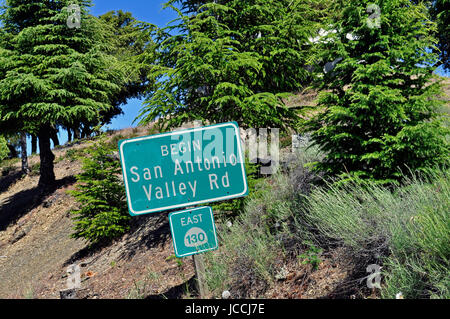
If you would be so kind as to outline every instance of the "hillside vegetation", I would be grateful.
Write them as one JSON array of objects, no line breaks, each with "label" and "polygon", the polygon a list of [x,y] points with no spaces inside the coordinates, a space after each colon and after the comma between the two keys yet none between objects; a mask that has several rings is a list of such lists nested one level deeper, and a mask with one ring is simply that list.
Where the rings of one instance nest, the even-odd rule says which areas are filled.
[{"label": "hillside vegetation", "polygon": [[[382,298],[394,298],[400,291],[405,298],[448,298],[449,239],[450,233],[448,171],[444,170],[427,175],[415,176],[394,189],[370,183],[339,185],[321,183],[323,177],[311,171],[306,164],[322,158],[317,148],[303,148],[296,155],[284,151],[283,167],[277,174],[266,179],[255,180],[253,192],[242,204],[217,205],[216,216],[219,238],[219,250],[205,255],[207,285],[210,297],[220,297],[224,290],[229,290],[233,298]],[[3,161],[0,194],[2,225],[0,234],[1,276],[0,296],[10,298],[59,298],[59,291],[66,289],[67,267],[73,263],[82,265],[82,286],[85,298],[188,298],[197,296],[192,259],[174,258],[167,217],[162,214],[131,219],[128,231],[113,240],[99,245],[91,245],[84,239],[71,237],[75,232],[73,211],[81,206],[72,194],[77,187],[76,176],[83,172],[83,162],[99,139],[92,139],[73,143],[55,150],[58,187],[56,191],[44,194],[37,188],[39,159],[35,156],[30,157],[31,175],[22,177],[18,161]],[[114,145],[119,139],[155,133],[154,129],[141,127],[111,133],[103,143],[115,154]],[[367,266],[373,264],[382,266],[382,290],[367,288]],[[237,214],[229,212],[232,208],[238,208]]]},{"label": "hillside vegetation", "polygon": [[[107,244],[90,247],[86,240],[71,238],[74,231],[74,221],[71,212],[79,207],[79,203],[70,194],[77,186],[76,175],[82,173],[82,159],[96,141],[84,140],[54,150],[56,155],[55,170],[58,185],[55,191],[43,193],[38,186],[37,166],[40,160],[35,156],[30,157],[31,175],[23,176],[20,172],[20,163],[2,162],[1,169],[3,173],[0,179],[0,257],[0,298],[59,298],[61,290],[67,289],[67,270],[70,264],[81,265],[82,294],[80,298],[178,298],[195,294],[193,281],[194,271],[191,260],[177,260],[173,252],[168,221],[165,215],[148,216],[133,219],[127,234]],[[109,137],[115,141],[119,137],[130,137],[136,134],[144,135],[149,131],[145,128],[121,130]]]},{"label": "hillside vegetation", "polygon": [[[450,188],[448,171],[438,171],[428,175],[415,176],[400,186],[389,188],[372,183],[353,183],[340,186],[333,184],[318,186],[311,185],[317,177],[303,166],[318,154],[311,150],[302,150],[291,164],[290,169],[258,184],[256,193],[246,202],[244,212],[220,233],[221,247],[218,252],[209,253],[207,270],[208,284],[217,297],[223,290],[229,290],[233,296],[240,298],[265,296],[306,298],[311,297],[356,297],[394,298],[400,293],[406,298],[449,298],[449,288]],[[370,272],[366,272],[367,267],[374,264],[381,266],[381,289],[368,289],[366,285]],[[284,290],[278,287],[279,280],[285,282]]]},{"label": "hillside vegetation", "polygon": [[[450,298],[450,195],[449,191],[450,139],[450,80],[435,73],[448,70],[448,0],[426,1],[402,0],[167,0],[163,7],[179,17],[163,27],[135,19],[131,13],[117,10],[96,17],[89,11],[95,0],[5,0],[0,9],[0,298],[57,298],[72,294],[80,298]],[[117,144],[124,139],[225,122],[237,123],[251,147],[244,150],[248,196],[212,204],[219,238],[219,249],[191,258],[177,258],[173,249],[167,211],[132,218],[129,211],[123,178],[133,174],[131,186],[147,196],[139,203],[149,212],[177,196],[175,184],[162,176],[162,165],[150,167],[154,159],[138,155],[139,164],[130,165],[131,174],[122,171]],[[210,146],[203,141],[189,145],[185,142],[161,148],[162,158],[183,154],[187,173],[196,178],[208,173],[210,190],[218,190],[218,175],[210,173],[210,165],[194,170],[195,145]],[[221,185],[229,190],[241,172],[228,171],[242,156],[221,156],[225,145],[209,147],[213,169],[226,169]],[[117,115],[128,112],[126,103],[135,97],[143,101],[133,128],[103,131]],[[194,179],[191,193],[185,193],[187,184],[181,182],[177,199],[194,203],[209,190]],[[61,146],[57,134],[66,130],[69,142]],[[194,234],[187,239],[190,246],[205,242]],[[82,288],[72,285],[79,274]],[[214,142],[224,141],[228,152],[229,142],[215,136]],[[176,176],[182,164],[174,160]],[[152,9],[155,1],[143,1]],[[270,141],[270,150],[264,148],[264,141]]]}]

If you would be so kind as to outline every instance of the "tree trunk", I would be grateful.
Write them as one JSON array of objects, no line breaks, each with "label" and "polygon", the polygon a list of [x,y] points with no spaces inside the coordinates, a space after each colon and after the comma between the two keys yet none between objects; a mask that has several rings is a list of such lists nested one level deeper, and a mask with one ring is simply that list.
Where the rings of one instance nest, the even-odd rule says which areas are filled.
[{"label": "tree trunk", "polygon": [[88,138],[90,137],[92,133],[92,129],[88,126],[86,125],[82,130],[82,138]]},{"label": "tree trunk", "polygon": [[75,141],[75,139],[79,139],[81,138],[80,133],[80,132],[79,128],[74,128],[73,131],[73,137]]},{"label": "tree trunk", "polygon": [[37,136],[34,134],[32,134],[31,137],[31,152],[32,154],[36,154],[37,152]]},{"label": "tree trunk", "polygon": [[17,158],[18,156],[16,149],[13,145],[9,144],[7,145],[10,152],[10,157],[13,158]]},{"label": "tree trunk", "polygon": [[30,172],[28,163],[27,148],[27,141],[26,134],[25,132],[21,132],[20,135],[20,139],[21,155],[22,169],[22,173],[27,174]]},{"label": "tree trunk", "polygon": [[58,137],[58,130],[56,128],[52,128],[51,130],[51,134],[50,137],[53,142],[54,146],[55,147],[60,145]]},{"label": "tree trunk", "polygon": [[52,188],[55,183],[54,164],[53,162],[55,157],[51,150],[50,137],[52,128],[48,126],[43,126],[39,131],[38,137],[39,141],[40,157],[40,172],[39,187],[46,189]]},{"label": "tree trunk", "polygon": [[72,133],[70,128],[67,128],[68,137],[68,141],[69,143],[72,142]]}]

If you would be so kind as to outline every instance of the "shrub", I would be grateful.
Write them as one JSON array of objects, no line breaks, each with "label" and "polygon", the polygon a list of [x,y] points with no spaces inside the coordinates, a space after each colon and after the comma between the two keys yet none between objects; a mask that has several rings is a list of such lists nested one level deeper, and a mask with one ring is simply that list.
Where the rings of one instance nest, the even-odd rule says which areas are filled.
[{"label": "shrub", "polygon": [[[381,297],[394,298],[399,291],[407,298],[450,298],[449,262],[450,258],[450,187],[448,170],[434,170],[420,176],[416,173],[410,172],[403,177],[404,183],[388,187],[372,181],[355,180],[345,183],[331,183],[312,184],[317,178],[304,164],[318,158],[317,153],[310,150],[299,154],[291,164],[289,174],[281,173],[257,183],[255,195],[247,198],[242,213],[237,216],[231,227],[227,228],[219,224],[220,249],[206,254],[206,281],[212,292],[219,294],[225,289],[230,290],[235,297],[256,297],[250,293],[263,293],[265,288],[273,284],[280,262],[293,254],[314,268],[319,265],[322,251],[326,254],[335,247],[342,247],[355,266],[353,276],[364,275],[367,265],[376,263],[382,266],[382,282]],[[363,288],[357,279],[346,283],[346,289],[353,290]]]},{"label": "shrub", "polygon": [[39,176],[40,172],[40,163],[36,163],[31,166],[29,175],[32,176]]},{"label": "shrub", "polygon": [[308,151],[302,150],[290,164],[290,169],[293,175],[283,174],[281,170],[269,178],[255,181],[255,191],[246,198],[242,211],[235,218],[231,227],[219,224],[218,233],[220,245],[219,250],[205,254],[206,264],[206,278],[207,284],[212,292],[220,295],[223,290],[230,290],[234,296],[239,298],[258,297],[250,294],[257,292],[261,293],[274,282],[279,263],[284,257],[287,250],[285,244],[293,238],[291,226],[298,204],[302,199],[299,195],[300,190],[307,189],[300,184],[309,179],[304,177],[310,172],[302,166],[311,159],[317,159],[317,152],[313,149]]},{"label": "shrub", "polygon": [[85,155],[83,151],[85,150],[75,149],[70,149],[66,151],[65,156],[70,162],[74,162],[75,161],[84,155]]},{"label": "shrub", "polygon": [[78,183],[75,191],[71,191],[79,203],[81,207],[73,212],[75,223],[74,232],[71,237],[78,238],[84,238],[93,244],[101,242],[105,242],[118,237],[125,233],[129,228],[129,223],[130,219],[125,198],[125,190],[123,184],[120,179],[121,173],[120,163],[113,155],[114,149],[107,146],[102,139],[92,147],[86,150],[87,156],[83,161],[83,172],[77,176]]},{"label": "shrub", "polygon": [[400,190],[398,194],[403,200],[404,206],[410,213],[411,217],[399,221],[391,225],[390,230],[392,237],[390,247],[391,254],[386,260],[385,267],[387,271],[385,278],[386,285],[382,288],[382,297],[393,298],[400,290],[406,298],[450,298],[450,211],[450,194],[449,171],[438,174],[433,174],[433,183],[426,183],[416,179],[409,187]]},{"label": "shrub", "polygon": [[391,189],[369,182],[356,182],[339,185],[333,184],[326,187],[318,187],[312,191],[301,211],[296,214],[297,231],[303,233],[303,237],[312,238],[322,247],[345,246],[351,248],[352,256],[362,262],[366,261],[365,268],[375,257],[383,266],[384,284],[382,288],[382,297],[393,298],[400,292],[407,298],[439,297],[448,298],[450,293],[449,276],[450,245],[448,240],[450,236],[450,194],[449,171],[439,171],[420,178],[412,178],[404,185]]},{"label": "shrub", "polygon": [[308,249],[303,253],[298,256],[299,259],[302,260],[302,264],[311,264],[314,270],[317,270],[321,262],[321,260],[319,257],[323,250],[315,246],[311,243],[311,242],[307,241],[305,243],[308,247]]},{"label": "shrub", "polygon": [[383,224],[391,217],[392,210],[386,209],[386,205],[393,209],[396,204],[389,190],[374,184],[349,183],[341,186],[327,184],[325,187],[318,187],[311,192],[303,208],[302,213],[297,215],[297,222],[307,228],[315,235],[315,239],[323,246],[345,245],[352,248],[360,253],[370,250],[374,251],[382,248],[386,243],[386,232]]},{"label": "shrub", "polygon": [[[282,255],[282,246],[277,239],[277,230],[275,224],[282,226],[284,218],[291,213],[289,209],[290,200],[285,200],[285,195],[290,194],[286,190],[289,186],[288,179],[284,176],[278,175],[267,180],[259,181],[257,194],[245,202],[244,210],[235,219],[231,227],[220,227],[219,236],[220,247],[218,251],[206,253],[206,280],[211,291],[219,295],[224,290],[230,290],[239,298],[253,297],[247,287],[251,286],[255,289],[263,289],[272,282],[275,274],[277,258]],[[279,186],[276,190],[270,187],[271,179],[280,179],[273,183]]]}]

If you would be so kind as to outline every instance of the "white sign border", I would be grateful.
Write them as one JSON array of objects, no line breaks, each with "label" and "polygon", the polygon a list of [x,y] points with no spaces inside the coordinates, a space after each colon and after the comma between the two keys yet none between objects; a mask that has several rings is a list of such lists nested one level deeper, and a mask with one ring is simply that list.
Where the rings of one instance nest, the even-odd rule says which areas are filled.
[{"label": "white sign border", "polygon": [[[165,133],[119,141],[119,150],[123,173],[129,211],[132,216],[136,216],[164,211],[189,206],[195,206],[201,204],[225,200],[243,196],[247,192],[248,188],[245,167],[245,163],[242,152],[239,128],[236,122],[229,122],[225,123],[208,126]],[[244,189],[241,193],[198,201],[179,204],[163,207],[150,209],[138,212],[134,211],[131,204],[125,161],[123,154],[123,146],[127,144],[160,137],[164,137],[174,135],[178,135],[211,129],[218,128],[230,125],[234,127],[237,139],[238,153],[241,165],[244,184]]]}]

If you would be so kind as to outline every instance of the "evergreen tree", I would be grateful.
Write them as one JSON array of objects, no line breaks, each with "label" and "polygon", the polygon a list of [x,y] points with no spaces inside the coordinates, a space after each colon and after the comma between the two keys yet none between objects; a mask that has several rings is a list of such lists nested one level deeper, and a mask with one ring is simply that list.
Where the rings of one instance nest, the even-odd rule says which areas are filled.
[{"label": "evergreen tree", "polygon": [[145,51],[147,53],[146,58],[151,57],[155,48],[155,44],[152,37],[157,27],[152,24],[140,21],[134,18],[130,12],[119,11],[111,11],[99,17],[100,21],[108,28],[110,28],[110,37],[107,41],[113,44],[109,53],[117,59],[117,64],[115,67],[121,70],[124,74],[124,83],[112,98],[112,104],[113,108],[102,114],[102,124],[109,124],[112,118],[123,113],[121,106],[126,103],[129,98],[139,98],[143,97],[144,92],[152,88],[154,79],[151,75],[148,65],[141,62]]},{"label": "evergreen tree", "polygon": [[438,52],[440,56],[440,64],[441,62],[446,70],[450,71],[450,0],[436,0],[432,2],[432,6],[430,10],[432,18],[436,21],[437,25],[437,31],[436,35],[439,41],[437,45]]},{"label": "evergreen tree", "polygon": [[[54,156],[50,147],[51,132],[54,127],[67,126],[77,123],[86,123],[90,125],[99,121],[100,114],[111,109],[111,97],[118,91],[121,78],[120,70],[107,68],[115,63],[115,58],[108,54],[108,32],[97,19],[89,15],[86,11],[91,1],[38,1],[6,0],[4,9],[1,15],[1,22],[4,26],[4,31],[1,37],[0,54],[0,122],[2,131],[16,131],[20,130],[36,134],[39,139],[40,159],[41,161],[39,186],[48,187],[53,185],[55,178],[53,167]],[[78,3],[81,9],[81,28],[70,28],[68,22],[71,14],[67,8],[72,3]]]},{"label": "evergreen tree", "polygon": [[437,66],[443,65],[444,69],[450,70],[450,4],[450,0],[434,0],[430,1],[418,0],[411,0],[414,4],[423,3],[426,5],[429,10],[431,20],[436,22],[436,30],[435,35],[438,41],[438,42],[434,51],[439,54],[440,58],[438,62]]},{"label": "evergreen tree", "polygon": [[122,74],[122,82],[119,89],[111,98],[111,109],[100,111],[100,125],[98,126],[98,122],[90,123],[76,123],[64,128],[68,131],[68,141],[72,142],[72,133],[74,139],[84,138],[88,136],[97,128],[110,123],[113,118],[118,115],[123,114],[122,106],[131,98],[141,98],[146,90],[152,87],[153,79],[147,65],[140,61],[144,51],[151,52],[154,46],[154,42],[152,36],[156,26],[149,23],[136,20],[130,12],[126,12],[120,11],[111,11],[99,17],[99,21],[106,32],[107,37],[104,41],[109,44],[107,53],[111,55],[115,58],[115,65],[109,65],[108,69],[118,69]]},{"label": "evergreen tree", "polygon": [[80,204],[79,209],[73,211],[74,219],[74,232],[70,237],[77,238],[84,238],[92,244],[107,242],[124,234],[130,227],[130,217],[127,206],[123,182],[120,180],[121,170],[120,162],[114,159],[113,155],[116,145],[110,146],[103,137],[92,147],[88,149],[89,156],[83,159],[83,172],[77,176],[78,183],[76,190],[71,192]]},{"label": "evergreen tree", "polygon": [[[433,36],[436,26],[428,19],[426,7],[422,4],[414,5],[409,1],[402,0],[374,1],[380,8],[380,16],[371,16],[367,9],[373,1],[345,1],[336,10],[342,13],[339,18],[331,24],[328,35],[322,38],[317,48],[317,63],[321,65],[327,62],[339,60],[333,71],[321,75],[320,79],[324,92],[321,96],[319,106],[323,111],[312,123],[313,139],[326,155],[325,161],[317,164],[317,169],[333,175],[347,173],[354,177],[369,178],[384,182],[396,180],[401,176],[400,170],[421,170],[448,163],[449,146],[445,139],[448,130],[441,125],[437,108],[440,103],[436,97],[440,92],[440,85],[431,81],[438,56],[432,50],[437,42]],[[373,18],[380,19],[376,21],[367,20]]]},{"label": "evergreen tree", "polygon": [[[177,35],[170,35],[171,27],[160,37],[158,81],[157,88],[149,93],[145,106],[140,115],[144,124],[159,118],[161,123],[170,126],[177,126],[183,121],[196,119],[220,122],[234,120],[244,127],[285,127],[291,125],[296,118],[295,113],[286,107],[283,100],[290,92],[298,90],[309,82],[309,74],[305,68],[309,50],[308,39],[317,27],[323,13],[323,7],[318,1],[292,0],[270,0],[218,1],[182,1],[183,11],[173,8],[178,11],[180,24],[174,26],[177,31]],[[170,1],[169,6],[177,1]]]}]

